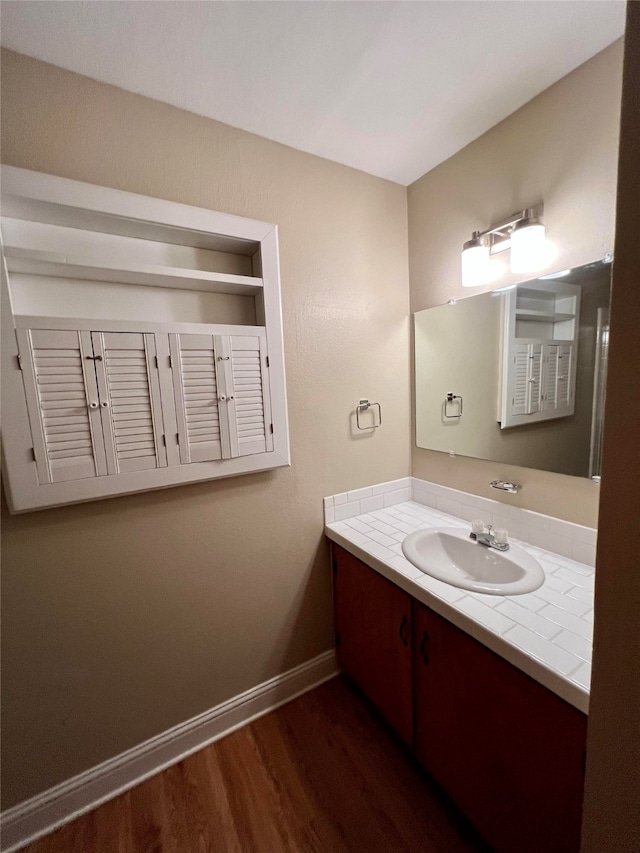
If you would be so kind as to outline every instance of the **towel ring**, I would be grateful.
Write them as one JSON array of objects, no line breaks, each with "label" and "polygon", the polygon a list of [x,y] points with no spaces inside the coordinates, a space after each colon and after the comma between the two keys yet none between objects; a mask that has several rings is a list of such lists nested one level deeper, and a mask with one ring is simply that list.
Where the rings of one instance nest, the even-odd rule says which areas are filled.
[{"label": "towel ring", "polygon": [[[365,431],[378,428],[381,424],[381,407],[379,403],[375,402],[370,402],[366,399],[361,399],[356,407],[356,425],[359,430]],[[377,407],[378,411],[378,422],[375,424],[375,414],[374,417],[374,424],[367,426],[362,426],[360,422],[360,413],[367,411],[372,407]]]}]

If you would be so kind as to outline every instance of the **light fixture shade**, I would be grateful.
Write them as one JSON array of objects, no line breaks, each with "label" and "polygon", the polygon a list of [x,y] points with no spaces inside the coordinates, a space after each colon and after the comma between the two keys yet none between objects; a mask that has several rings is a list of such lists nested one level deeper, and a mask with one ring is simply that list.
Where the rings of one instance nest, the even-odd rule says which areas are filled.
[{"label": "light fixture shade", "polygon": [[485,284],[490,278],[490,251],[488,243],[481,237],[475,235],[472,239],[464,243],[461,258],[462,286],[467,287],[476,287]]},{"label": "light fixture shade", "polygon": [[530,273],[544,268],[548,262],[548,254],[544,226],[540,220],[532,218],[525,218],[516,224],[511,234],[511,245],[510,268],[512,273]]}]

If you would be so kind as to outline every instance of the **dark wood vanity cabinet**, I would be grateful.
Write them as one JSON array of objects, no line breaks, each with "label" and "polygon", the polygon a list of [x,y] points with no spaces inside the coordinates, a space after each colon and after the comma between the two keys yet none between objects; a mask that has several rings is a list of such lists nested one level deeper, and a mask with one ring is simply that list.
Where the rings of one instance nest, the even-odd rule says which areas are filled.
[{"label": "dark wood vanity cabinet", "polygon": [[418,758],[499,853],[570,853],[579,851],[584,757],[586,738],[586,716],[441,617],[414,600],[414,653],[415,748]]},{"label": "dark wood vanity cabinet", "polygon": [[337,656],[339,664],[351,677],[406,743],[411,745],[413,740],[412,679],[412,597],[344,550],[333,545],[334,596]]},{"label": "dark wood vanity cabinet", "polygon": [[579,853],[580,827],[587,717],[582,713],[413,598],[341,548],[333,544],[334,588],[338,661],[406,742],[412,745],[419,760],[498,853]]}]

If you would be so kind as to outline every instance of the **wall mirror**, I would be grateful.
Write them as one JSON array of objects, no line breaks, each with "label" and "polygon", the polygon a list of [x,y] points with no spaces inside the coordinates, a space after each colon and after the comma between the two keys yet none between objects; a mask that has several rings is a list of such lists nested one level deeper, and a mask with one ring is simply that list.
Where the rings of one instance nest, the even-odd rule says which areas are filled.
[{"label": "wall mirror", "polygon": [[415,313],[416,444],[421,448],[594,479],[600,478],[601,448],[608,348],[611,259],[603,260],[441,306]]}]

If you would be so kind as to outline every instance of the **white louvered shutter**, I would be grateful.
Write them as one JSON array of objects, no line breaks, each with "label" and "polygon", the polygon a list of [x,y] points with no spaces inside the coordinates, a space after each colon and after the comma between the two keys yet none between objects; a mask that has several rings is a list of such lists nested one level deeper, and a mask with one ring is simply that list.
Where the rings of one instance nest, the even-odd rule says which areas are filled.
[{"label": "white louvered shutter", "polygon": [[22,330],[17,330],[18,345],[22,363],[26,398],[32,434],[39,484],[63,482],[94,477],[107,473],[105,455],[91,342],[88,333],[70,330]]},{"label": "white louvered shutter", "polygon": [[513,372],[512,415],[523,415],[527,413],[529,385],[528,381],[529,375],[529,345],[525,344],[516,344],[513,349],[513,359],[514,363]]},{"label": "white louvered shutter", "polygon": [[529,363],[527,405],[526,415],[539,412],[541,408],[542,380],[542,344],[529,344]]},{"label": "white louvered shutter", "polygon": [[544,402],[543,406],[544,410],[554,411],[558,405],[558,383],[559,367],[558,363],[560,346],[556,345],[547,345],[545,361],[546,365],[546,370],[544,382]]},{"label": "white louvered shutter", "polygon": [[181,464],[217,460],[222,458],[222,433],[220,421],[216,356],[213,335],[183,334],[171,334],[169,336]]},{"label": "white louvered shutter", "polygon": [[216,337],[216,350],[225,368],[224,376],[226,400],[223,404],[227,409],[230,428],[230,455],[234,457],[273,451],[273,441],[266,347],[266,340],[262,334],[251,335]]},{"label": "white louvered shutter", "polygon": [[155,362],[155,342],[153,334],[92,332],[97,377],[108,470],[109,475],[165,467],[167,463],[163,437],[163,424],[157,368]]},{"label": "white louvered shutter", "polygon": [[559,346],[558,361],[557,396],[557,404],[558,408],[569,408],[571,404],[572,390],[571,384],[572,370],[572,346],[568,345]]}]

